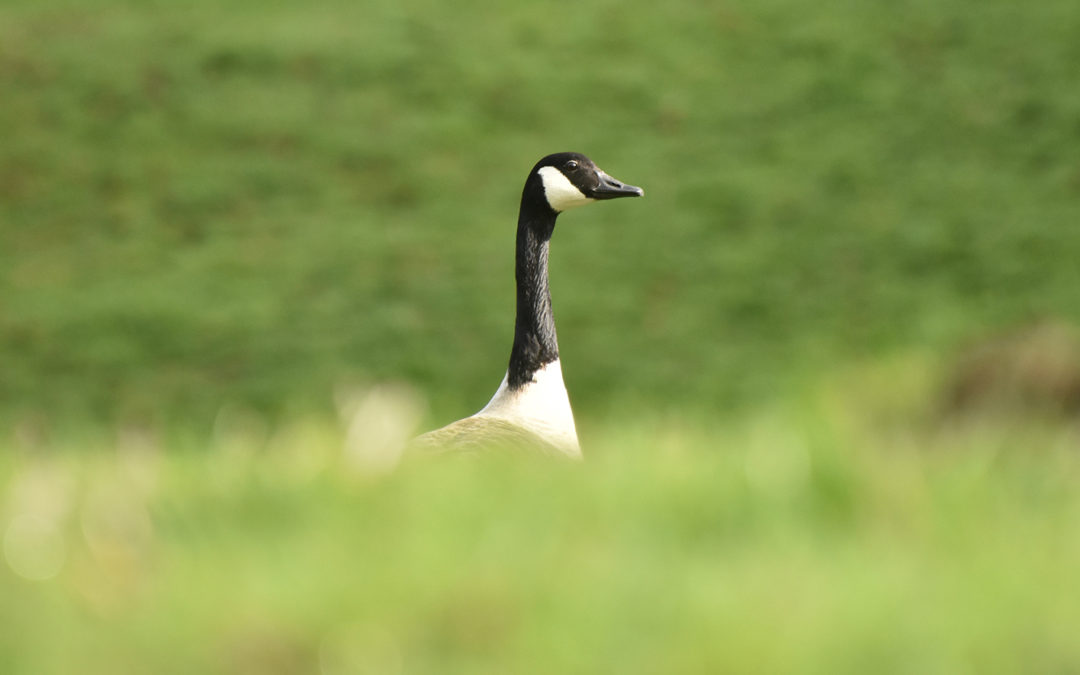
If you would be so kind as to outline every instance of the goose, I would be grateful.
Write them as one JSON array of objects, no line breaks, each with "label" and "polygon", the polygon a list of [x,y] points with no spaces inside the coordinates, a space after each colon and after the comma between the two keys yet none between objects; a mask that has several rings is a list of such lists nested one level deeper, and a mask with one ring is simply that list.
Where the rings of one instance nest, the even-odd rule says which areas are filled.
[{"label": "goose", "polygon": [[603,171],[584,155],[576,152],[560,152],[543,157],[531,170],[525,182],[521,198],[516,237],[516,316],[514,336],[507,370],[493,397],[478,413],[415,438],[413,446],[453,450],[464,450],[488,447],[526,447],[573,458],[581,458],[581,452],[573,415],[562,374],[549,286],[548,267],[549,245],[557,217],[565,211],[601,200],[643,196],[644,189],[620,182]]}]

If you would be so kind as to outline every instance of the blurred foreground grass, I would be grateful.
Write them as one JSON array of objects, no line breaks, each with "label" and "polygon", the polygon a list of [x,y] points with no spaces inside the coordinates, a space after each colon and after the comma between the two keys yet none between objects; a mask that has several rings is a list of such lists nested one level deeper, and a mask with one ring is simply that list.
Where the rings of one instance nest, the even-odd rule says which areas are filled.
[{"label": "blurred foreground grass", "polygon": [[222,423],[208,448],[129,429],[106,441],[21,440],[0,454],[4,564],[0,569],[0,670],[6,673],[419,673],[686,672],[957,673],[1073,672],[1080,667],[1080,594],[1075,578],[1080,565],[1080,459],[1076,426],[987,419],[940,424],[886,400],[854,402],[847,386],[724,424],[657,418],[589,425],[582,433],[589,460],[574,465],[506,459],[412,461],[387,476],[358,461],[346,425],[308,420],[272,430],[239,413]]}]

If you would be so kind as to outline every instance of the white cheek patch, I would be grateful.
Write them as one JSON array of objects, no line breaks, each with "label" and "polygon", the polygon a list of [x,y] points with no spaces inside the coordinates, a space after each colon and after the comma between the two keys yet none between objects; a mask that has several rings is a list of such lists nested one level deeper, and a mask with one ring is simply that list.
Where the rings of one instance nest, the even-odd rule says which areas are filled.
[{"label": "white cheek patch", "polygon": [[594,202],[595,200],[586,196],[575,186],[569,180],[560,170],[552,166],[545,166],[537,170],[542,180],[546,198],[549,204],[554,211],[561,212],[579,206]]}]

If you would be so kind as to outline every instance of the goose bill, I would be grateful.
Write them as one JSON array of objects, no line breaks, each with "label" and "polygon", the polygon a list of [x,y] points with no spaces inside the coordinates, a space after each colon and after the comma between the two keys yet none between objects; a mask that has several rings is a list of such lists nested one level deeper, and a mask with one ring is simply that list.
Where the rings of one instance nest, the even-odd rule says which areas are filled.
[{"label": "goose bill", "polygon": [[599,184],[591,192],[590,197],[598,200],[625,197],[636,197],[643,196],[644,192],[642,188],[635,186],[626,184],[614,178],[602,171],[598,171]]}]

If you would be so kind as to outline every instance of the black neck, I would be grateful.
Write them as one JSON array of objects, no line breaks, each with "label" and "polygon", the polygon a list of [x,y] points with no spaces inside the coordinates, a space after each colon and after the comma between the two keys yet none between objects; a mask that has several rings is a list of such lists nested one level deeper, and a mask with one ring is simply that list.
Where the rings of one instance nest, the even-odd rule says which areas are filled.
[{"label": "black neck", "polygon": [[542,197],[527,188],[523,195],[517,231],[515,276],[517,293],[515,331],[507,378],[510,389],[520,387],[531,380],[535,371],[559,358],[558,347],[548,279],[548,262],[549,244],[557,215]]}]

